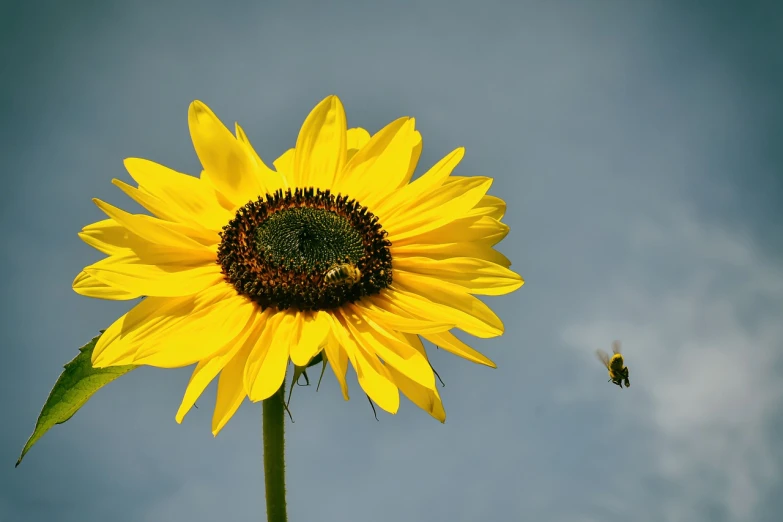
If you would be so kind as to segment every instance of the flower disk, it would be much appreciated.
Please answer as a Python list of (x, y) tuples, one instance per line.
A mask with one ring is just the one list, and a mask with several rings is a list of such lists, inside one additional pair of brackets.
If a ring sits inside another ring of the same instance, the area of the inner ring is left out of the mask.
[[(392, 264), (387, 235), (374, 215), (355, 201), (343, 196), (333, 196), (329, 190), (322, 191), (309, 188), (275, 193), (241, 207), (234, 218), (223, 230), (217, 257), (227, 281), (241, 294), (253, 300), (263, 309), (272, 306), (282, 311), (292, 307), (304, 311), (329, 310), (377, 293), (392, 284)], [(328, 284), (324, 277), (330, 269), (341, 264), (349, 264), (358, 268), (361, 274), (359, 281), (349, 284)]]
[(363, 128), (348, 128), (343, 105), (336, 96), (327, 96), (306, 117), (294, 145), (267, 167), (238, 124), (233, 134), (204, 103), (193, 101), (187, 114), (192, 142), (203, 169), (199, 177), (180, 173), (146, 159), (128, 158), (124, 164), (138, 188), (115, 179), (113, 183), (151, 214), (131, 214), (102, 201), (93, 200), (108, 218), (84, 227), (78, 236), (107, 257), (85, 267), (73, 282), (74, 291), (88, 297), (115, 300), (142, 299), (103, 332), (92, 351), (92, 366), (146, 365), (167, 368), (195, 365), (175, 420), (180, 423), (212, 380), (218, 380), (211, 432), (216, 436), (246, 399), (262, 402), (280, 389), (292, 364), (295, 377), (320, 360), (331, 368), (344, 398), (348, 400), (347, 368), (352, 367), (362, 391), (385, 412), (397, 413), (401, 394), (440, 422), (447, 417), (423, 340), (473, 363), (494, 367), (494, 363), (453, 334), (456, 329), (481, 339), (503, 335), (502, 320), (478, 297), (508, 294), (523, 285), (522, 278), (510, 269), (511, 261), (493, 248), (510, 232), (502, 220), (506, 206), (502, 199), (487, 194), (493, 180), (485, 176), (452, 176), (465, 151), (457, 148), (413, 180), (423, 143), (413, 118), (403, 116), (372, 135)]

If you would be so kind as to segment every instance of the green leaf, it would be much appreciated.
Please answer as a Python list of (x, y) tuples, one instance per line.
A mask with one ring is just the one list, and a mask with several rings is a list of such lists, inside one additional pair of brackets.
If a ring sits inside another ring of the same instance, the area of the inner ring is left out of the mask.
[(91, 361), (93, 350), (100, 336), (98, 335), (80, 349), (80, 353), (71, 361), (64, 366), (64, 370), (56, 382), (47, 399), (40, 413), (33, 432), (25, 445), (15, 466), (20, 464), (25, 455), (38, 440), (52, 427), (56, 424), (62, 424), (71, 418), (91, 397), (95, 393), (106, 384), (136, 368), (136, 365), (129, 365), (101, 368), (93, 368)]

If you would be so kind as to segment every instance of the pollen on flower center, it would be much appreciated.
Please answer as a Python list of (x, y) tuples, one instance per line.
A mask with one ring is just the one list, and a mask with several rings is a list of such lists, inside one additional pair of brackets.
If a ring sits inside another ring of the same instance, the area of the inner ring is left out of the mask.
[(311, 310), (328, 310), (379, 292), (392, 283), (392, 260), (386, 233), (378, 222), (378, 218), (354, 200), (343, 195), (333, 196), (329, 190), (299, 189), (281, 191), (250, 202), (238, 210), (236, 216), (223, 230), (217, 258), (225, 278), (240, 294), (248, 297), (264, 308)]
[(299, 207), (275, 212), (256, 228), (256, 248), (258, 253), (263, 255), (269, 262), (289, 260), (294, 264), (315, 266), (318, 262), (331, 263), (348, 259), (349, 263), (357, 264), (365, 252), (361, 234), (351, 226), (351, 222), (346, 218), (326, 209), (307, 207)]

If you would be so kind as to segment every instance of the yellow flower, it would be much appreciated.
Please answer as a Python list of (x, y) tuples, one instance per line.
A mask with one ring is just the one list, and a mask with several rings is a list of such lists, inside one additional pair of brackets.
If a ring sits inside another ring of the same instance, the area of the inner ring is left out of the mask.
[(179, 423), (209, 383), (220, 374), (212, 430), (216, 436), (244, 400), (261, 401), (278, 391), (284, 379), (289, 360), (302, 367), (322, 352), (348, 400), (346, 373), (350, 362), (365, 393), (386, 412), (397, 413), (400, 392), (443, 423), (445, 414), (421, 338), (470, 361), (494, 367), (493, 362), (456, 338), (449, 330), (457, 328), (482, 339), (502, 335), (504, 325), (476, 295), (506, 295), (524, 284), (505, 256), (492, 249), (510, 230), (501, 221), (506, 203), (487, 194), (492, 178), (451, 176), (465, 151), (459, 147), (414, 181), (410, 181), (422, 149), (421, 135), (414, 128), (414, 118), (404, 117), (392, 122), (372, 136), (362, 128), (347, 129), (343, 104), (333, 95), (318, 103), (303, 123), (295, 146), (275, 161), (273, 171), (261, 159), (238, 124), (235, 138), (206, 105), (196, 100), (189, 108), (188, 121), (194, 147), (204, 169), (198, 179), (144, 159), (129, 158), (124, 162), (138, 189), (115, 179), (113, 183), (154, 215), (131, 214), (99, 200), (93, 201), (109, 218), (83, 228), (80, 238), (109, 257), (84, 268), (72, 285), (80, 295), (113, 300), (144, 299), (107, 329), (94, 348), (94, 367), (132, 364), (171, 368), (197, 363), (176, 418)]

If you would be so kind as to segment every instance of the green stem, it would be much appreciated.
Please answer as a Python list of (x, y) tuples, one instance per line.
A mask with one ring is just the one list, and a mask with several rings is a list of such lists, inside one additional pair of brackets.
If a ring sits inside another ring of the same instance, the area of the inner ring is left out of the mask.
[(263, 427), (264, 465), (267, 517), (267, 522), (287, 522), (287, 512), (285, 496), (285, 455), (284, 432), (284, 395), (285, 381), (276, 393), (264, 401), (262, 405)]

